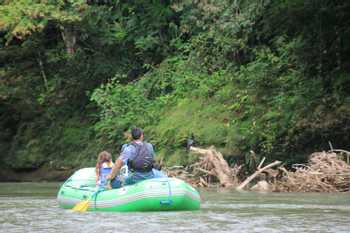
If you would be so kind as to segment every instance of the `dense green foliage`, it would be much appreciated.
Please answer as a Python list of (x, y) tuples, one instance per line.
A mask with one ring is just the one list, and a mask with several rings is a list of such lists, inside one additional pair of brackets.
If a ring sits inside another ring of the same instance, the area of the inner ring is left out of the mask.
[(116, 156), (119, 146), (124, 142), (123, 131), (133, 126), (144, 127), (149, 141), (155, 144), (159, 155), (169, 164), (190, 162), (193, 158), (184, 149), (187, 138), (193, 136), (199, 146), (215, 145), (232, 161), (243, 159), (249, 162), (249, 151), (254, 150), (258, 155), (290, 162), (302, 161), (309, 152), (328, 148), (329, 140), (336, 147), (347, 148), (350, 137), (350, 26), (350, 4), (346, 1), (317, 0), (273, 1), (224, 0), (212, 1), (98, 1), (2, 0), (0, 8), (0, 120), (0, 148), (2, 164), (15, 168), (36, 168), (46, 164), (56, 167), (92, 165), (99, 150), (108, 149)]

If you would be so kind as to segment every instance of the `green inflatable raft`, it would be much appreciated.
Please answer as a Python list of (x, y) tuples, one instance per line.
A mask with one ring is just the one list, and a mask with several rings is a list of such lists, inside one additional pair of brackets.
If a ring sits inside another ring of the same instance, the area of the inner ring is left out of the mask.
[(199, 194), (194, 188), (184, 181), (174, 178), (156, 178), (143, 181), (136, 184), (127, 186), (117, 189), (96, 191), (95, 178), (95, 168), (84, 168), (75, 172), (60, 188), (57, 198), (59, 206), (66, 209), (72, 209), (78, 203), (85, 200), (89, 200), (89, 206), (88, 211), (106, 211), (115, 212), (138, 211), (166, 211), (189, 210), (198, 210), (200, 207), (200, 198)]

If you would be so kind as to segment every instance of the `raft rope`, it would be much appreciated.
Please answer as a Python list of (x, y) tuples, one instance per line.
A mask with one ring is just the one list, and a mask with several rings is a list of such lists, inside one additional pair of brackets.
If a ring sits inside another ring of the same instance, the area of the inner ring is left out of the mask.
[[(89, 188), (89, 186), (81, 186), (77, 187), (79, 186), (75, 186), (67, 185), (66, 183), (65, 187), (68, 187), (74, 189), (86, 191), (92, 192), (95, 190), (91, 189), (94, 187), (92, 187)], [(87, 188), (84, 188), (85, 187)]]
[[(96, 205), (97, 207), (97, 197), (99, 193), (105, 191), (106, 189), (102, 187), (100, 187), (94, 197), (94, 210), (98, 209), (97, 208)], [(110, 184), (110, 181), (107, 182)]]
[[(70, 178), (66, 180), (61, 186), (64, 186), (69, 187), (73, 189), (86, 191), (91, 192), (96, 192), (90, 188), (92, 188), (93, 187), (84, 185), (78, 186), (73, 186), (66, 183), (80, 181), (92, 180), (90, 179), (83, 179), (73, 180)], [(100, 192), (104, 191), (104, 189), (99, 189), (94, 195), (93, 200), (94, 198), (94, 210), (96, 210), (97, 197)]]
[(167, 180), (169, 191), (168, 199), (169, 203), (170, 206), (172, 203), (171, 196), (172, 198), (172, 193), (171, 186), (169, 180)]
[[(169, 180), (167, 180), (166, 183), (167, 183), (169, 192), (168, 193), (168, 198), (165, 200), (161, 200), (160, 203), (162, 205), (172, 205), (172, 198), (171, 200), (172, 196), (172, 191), (171, 186)], [(162, 183), (165, 181), (158, 181)]]
[[(168, 179), (165, 181), (168, 187), (168, 198), (165, 200), (161, 200), (160, 203), (162, 205), (171, 205), (173, 204), (172, 197), (172, 190), (171, 185), (169, 179)], [(73, 186), (66, 184), (70, 181), (73, 181), (68, 179), (62, 186), (64, 185), (73, 189), (81, 190), (90, 192), (94, 192), (95, 191), (88, 187), (90, 186)], [(97, 191), (93, 198), (93, 209), (96, 210), (97, 208), (97, 198), (99, 193), (104, 191), (106, 190), (102, 188)], [(158, 182), (164, 183), (164, 180), (159, 180)], [(87, 188), (84, 188), (85, 187)]]
[(94, 198), (94, 210), (96, 210), (97, 201), (97, 197), (100, 192), (104, 191), (104, 189), (99, 189), (95, 195)]

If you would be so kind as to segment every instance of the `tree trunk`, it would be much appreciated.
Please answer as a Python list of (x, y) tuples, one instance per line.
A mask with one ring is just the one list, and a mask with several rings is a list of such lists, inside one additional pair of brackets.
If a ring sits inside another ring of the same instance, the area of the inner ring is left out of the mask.
[(74, 26), (75, 25), (65, 25), (60, 27), (61, 28), (61, 32), (62, 38), (65, 44), (66, 48), (68, 54), (72, 55), (75, 53), (76, 49), (76, 30)]
[[(257, 170), (255, 173), (250, 176), (237, 187), (236, 190), (241, 190), (254, 179), (254, 178), (265, 170), (266, 170), (274, 166), (281, 164), (281, 161), (276, 161), (262, 168)], [(260, 164), (259, 167), (261, 166)]]
[(231, 168), (223, 157), (221, 153), (215, 150), (215, 149), (212, 145), (211, 147), (207, 149), (203, 149), (195, 147), (190, 147), (190, 150), (196, 153), (201, 154), (202, 154), (208, 157), (209, 161), (212, 163), (213, 167), (212, 172), (215, 174), (219, 181), (221, 186), (226, 187), (233, 187), (237, 185), (237, 182), (233, 173), (233, 172), (232, 168)]

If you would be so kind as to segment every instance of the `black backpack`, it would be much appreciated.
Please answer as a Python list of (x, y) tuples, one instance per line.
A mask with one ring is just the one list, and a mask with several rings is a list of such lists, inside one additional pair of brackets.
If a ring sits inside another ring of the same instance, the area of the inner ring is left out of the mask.
[(139, 172), (148, 172), (152, 170), (154, 163), (155, 162), (153, 156), (147, 146), (147, 143), (145, 142), (141, 143), (143, 144), (138, 144), (134, 142), (132, 142), (131, 145), (133, 145), (136, 149), (136, 155), (134, 159), (128, 161), (128, 167), (132, 170)]

